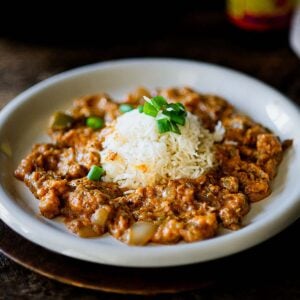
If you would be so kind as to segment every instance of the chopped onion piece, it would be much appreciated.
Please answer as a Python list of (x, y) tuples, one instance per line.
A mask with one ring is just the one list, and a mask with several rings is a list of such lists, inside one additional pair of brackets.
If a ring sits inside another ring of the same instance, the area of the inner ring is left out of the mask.
[(79, 229), (78, 232), (77, 232), (80, 237), (85, 238), (94, 237), (98, 236), (98, 233), (94, 231), (92, 226), (88, 225), (90, 226), (84, 226)]
[(156, 228), (156, 227), (153, 223), (149, 222), (140, 221), (135, 223), (134, 223), (129, 230), (128, 241), (129, 244), (134, 245), (145, 245), (152, 237), (155, 232)]
[(91, 219), (92, 223), (100, 226), (104, 226), (105, 225), (108, 218), (109, 213), (110, 211), (110, 207), (108, 206), (102, 206), (98, 208), (91, 217)]

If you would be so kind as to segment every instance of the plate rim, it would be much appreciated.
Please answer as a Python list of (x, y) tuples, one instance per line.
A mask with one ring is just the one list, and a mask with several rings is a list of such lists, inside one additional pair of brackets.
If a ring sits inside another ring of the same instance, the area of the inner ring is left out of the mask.
[[(250, 238), (242, 245), (238, 243), (232, 249), (224, 249), (217, 255), (212, 255), (208, 258), (204, 259), (192, 259), (182, 258), (176, 262), (161, 262), (162, 256), (158, 250), (161, 247), (167, 247), (170, 254), (176, 255), (179, 249), (187, 253), (186, 255), (195, 254), (195, 243), (189, 244), (181, 244), (174, 246), (167, 245), (155, 247), (136, 247), (124, 246), (130, 248), (130, 258), (123, 261), (119, 259), (116, 260), (112, 257), (107, 256), (103, 251), (103, 259), (88, 256), (87, 253), (78, 253), (78, 251), (62, 251), (62, 247), (65, 245), (66, 235), (68, 240), (72, 245), (78, 238), (70, 234), (53, 229), (52, 238), (60, 236), (61, 241), (55, 246), (48, 244), (48, 238), (42, 237), (42, 238), (35, 234), (28, 237), (28, 228), (23, 228), (24, 223), (31, 228), (31, 233), (35, 223), (40, 225), (41, 234), (45, 225), (38, 220), (36, 220), (29, 214), (18, 206), (16, 202), (7, 195), (1, 184), (0, 189), (0, 217), (8, 226), (27, 239), (41, 246), (53, 251), (69, 256), (93, 262), (118, 266), (135, 267), (158, 267), (177, 266), (207, 261), (233, 254), (244, 250), (258, 244), (274, 235), (282, 230), (299, 217), (300, 203), (300, 189), (292, 196), (294, 199), (292, 203), (287, 203), (283, 214), (290, 217), (283, 219), (281, 214), (281, 225), (276, 227), (272, 226), (279, 217), (278, 212), (271, 218), (267, 218), (268, 223), (264, 220), (255, 221), (256, 227), (268, 228), (268, 234), (261, 235), (254, 240)], [(60, 73), (49, 78), (34, 85), (17, 96), (6, 105), (0, 112), (0, 125), (4, 122), (9, 115), (21, 104), (30, 101), (30, 96), (65, 79), (70, 79), (88, 73), (99, 70), (111, 69), (113, 67), (117, 68), (121, 66), (144, 63), (165, 63), (189, 64), (195, 67), (195, 65), (202, 66), (232, 73), (261, 86), (279, 95), (281, 102), (288, 106), (288, 109), (293, 111), (300, 116), (298, 107), (284, 95), (274, 88), (261, 81), (241, 72), (219, 65), (198, 61), (182, 59), (164, 58), (132, 58), (108, 61), (87, 65)], [(213, 239), (201, 241), (202, 248), (207, 252), (213, 243), (216, 247), (228, 242), (232, 238), (231, 234)], [(237, 241), (244, 236), (253, 237), (254, 227), (248, 226), (234, 233)], [(5, 201), (12, 202), (10, 203), (22, 217), (22, 221), (12, 219), (7, 207), (5, 205)], [(112, 246), (105, 245), (101, 245), (104, 251), (108, 250), (116, 256), (118, 251), (113, 251)], [(151, 258), (151, 262), (147, 261), (147, 255), (152, 254), (158, 259), (159, 263), (154, 263), (155, 258)], [(143, 249), (143, 255), (140, 256), (139, 249)], [(139, 259), (135, 260), (138, 253)]]

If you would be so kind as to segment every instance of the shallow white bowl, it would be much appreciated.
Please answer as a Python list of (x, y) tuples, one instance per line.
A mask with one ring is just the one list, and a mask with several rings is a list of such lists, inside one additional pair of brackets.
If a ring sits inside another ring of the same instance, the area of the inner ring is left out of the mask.
[[(0, 218), (18, 233), (37, 244), (65, 255), (93, 262), (122, 266), (146, 267), (163, 266), (174, 266), (210, 260), (229, 255), (258, 244), (282, 230), (299, 216), (300, 208), (300, 186), (299, 182), (300, 168), (300, 115), (298, 109), (285, 97), (270, 87), (256, 80), (237, 72), (210, 64), (189, 61), (168, 59), (131, 59), (97, 64), (80, 68), (55, 76), (36, 85), (18, 96), (0, 112), (0, 141), (2, 149), (11, 150), (11, 156), (0, 152)], [(201, 92), (218, 94), (226, 98), (238, 108), (277, 133), (281, 139), (292, 138), (295, 143), (285, 156), (273, 185), (273, 193), (267, 199), (252, 205), (252, 209), (245, 221), (245, 227), (236, 232), (222, 231), (218, 237), (209, 240), (188, 244), (136, 247), (127, 246), (109, 236), (92, 239), (82, 239), (68, 232), (60, 222), (48, 220), (40, 216), (37, 208), (38, 202), (23, 184), (14, 178), (13, 171), (35, 142), (49, 140), (45, 134), (49, 117), (54, 111), (61, 110), (69, 106), (73, 98), (90, 93), (105, 91), (116, 97), (120, 97), (136, 87), (142, 85), (150, 88), (188, 85)]]

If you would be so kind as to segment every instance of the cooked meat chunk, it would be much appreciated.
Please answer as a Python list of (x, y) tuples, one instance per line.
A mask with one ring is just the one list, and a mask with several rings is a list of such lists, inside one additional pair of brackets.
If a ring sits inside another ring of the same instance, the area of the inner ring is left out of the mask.
[(40, 210), (42, 215), (48, 218), (53, 218), (60, 214), (60, 209), (62, 205), (63, 199), (68, 189), (67, 184), (67, 180), (60, 177), (56, 175), (51, 171), (47, 172), (43, 171), (35, 171), (24, 176), (24, 181), (34, 195), (40, 200), (39, 205)]
[(227, 194), (223, 196), (223, 202), (224, 200), (222, 207), (219, 212), (219, 216), (221, 220), (224, 227), (230, 229), (235, 230), (240, 228), (241, 224), (242, 217), (248, 213), (250, 209), (250, 207), (248, 203), (247, 198), (244, 194), (240, 193), (236, 193), (238, 194)]
[(238, 178), (233, 176), (224, 176), (226, 177), (222, 177), (220, 181), (223, 188), (227, 189), (229, 192), (233, 193), (237, 193), (239, 188), (239, 185)]
[(128, 94), (124, 102), (127, 103), (134, 105), (136, 105), (143, 104), (145, 101), (143, 97), (145, 96), (151, 98), (151, 94), (150, 91), (143, 87), (139, 87), (132, 92)]
[(92, 95), (84, 96), (80, 98), (75, 100), (73, 104), (72, 115), (76, 118), (85, 118), (91, 116), (99, 116), (105, 119), (105, 121), (109, 122), (115, 119), (120, 113), (118, 108), (118, 104), (112, 101), (110, 97), (106, 94), (98, 94), (96, 95)]
[(165, 244), (178, 242), (181, 238), (181, 231), (183, 230), (184, 226), (183, 222), (178, 221), (175, 219), (171, 219), (162, 223), (158, 228), (152, 239), (153, 242), (161, 243)]
[(280, 142), (276, 136), (272, 134), (259, 134), (257, 137), (257, 150), (259, 154), (265, 154), (271, 156), (282, 153), (282, 146)]
[(192, 219), (188, 221), (185, 227), (181, 232), (182, 238), (183, 236), (184, 241), (188, 242), (192, 242), (205, 239), (210, 238), (217, 234), (218, 224), (216, 216), (214, 213), (209, 213), (206, 215), (201, 215), (193, 217)]

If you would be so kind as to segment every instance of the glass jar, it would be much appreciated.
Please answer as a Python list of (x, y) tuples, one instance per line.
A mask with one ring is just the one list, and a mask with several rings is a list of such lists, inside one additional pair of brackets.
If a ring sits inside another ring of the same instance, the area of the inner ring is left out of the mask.
[(289, 25), (293, 9), (295, 6), (296, 0), (227, 0), (227, 13), (229, 18), (231, 22), (241, 28), (254, 31), (264, 31), (280, 29), (287, 28)]

